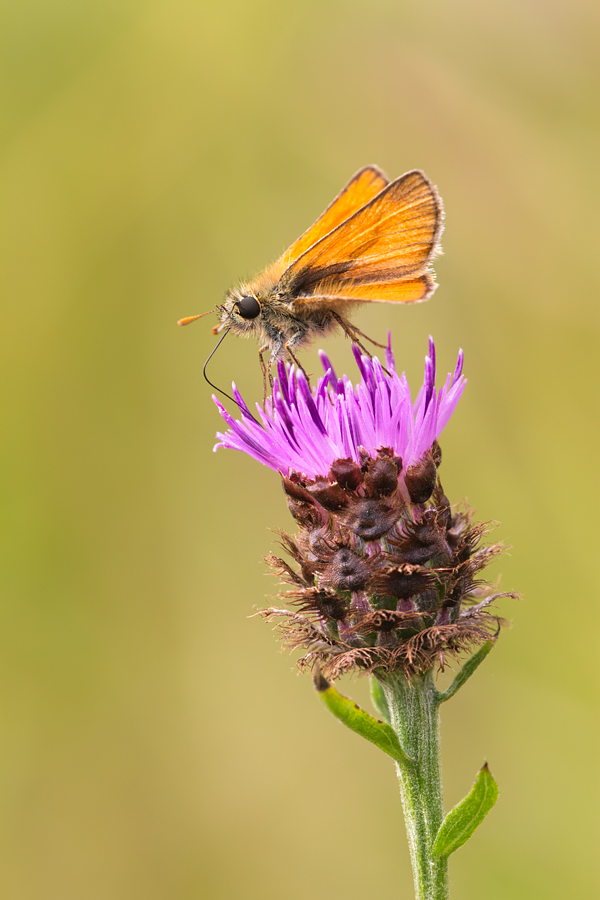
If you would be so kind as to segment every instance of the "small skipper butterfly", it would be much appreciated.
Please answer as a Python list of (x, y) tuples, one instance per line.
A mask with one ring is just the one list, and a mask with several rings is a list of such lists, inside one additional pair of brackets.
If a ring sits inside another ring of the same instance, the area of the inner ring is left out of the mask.
[[(421, 170), (413, 170), (392, 181), (376, 166), (368, 166), (358, 171), (322, 215), (280, 258), (251, 281), (242, 283), (226, 292), (223, 304), (217, 307), (221, 321), (213, 330), (214, 335), (226, 329), (244, 337), (255, 337), (260, 344), (259, 357), (266, 387), (267, 370), (261, 354), (270, 350), (269, 369), (280, 358), (289, 358), (301, 367), (294, 352), (338, 326), (364, 351), (359, 337), (367, 337), (347, 320), (347, 315), (356, 304), (367, 302), (411, 303), (428, 300), (437, 286), (429, 264), (440, 251), (439, 243), (443, 225), (443, 206), (437, 190)], [(194, 316), (180, 320), (179, 324), (187, 324), (200, 316)]]

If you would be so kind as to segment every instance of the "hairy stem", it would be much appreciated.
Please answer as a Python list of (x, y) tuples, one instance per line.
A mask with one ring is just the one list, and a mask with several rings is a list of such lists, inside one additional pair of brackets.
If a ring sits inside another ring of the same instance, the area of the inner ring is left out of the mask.
[(408, 759), (396, 763), (405, 817), (415, 885), (416, 900), (448, 900), (448, 858), (434, 857), (432, 851), (436, 836), (444, 817), (442, 797), (439, 740), (439, 709), (440, 697), (430, 672), (422, 676), (415, 676), (409, 681), (401, 674), (380, 676), (390, 714), (391, 724)]

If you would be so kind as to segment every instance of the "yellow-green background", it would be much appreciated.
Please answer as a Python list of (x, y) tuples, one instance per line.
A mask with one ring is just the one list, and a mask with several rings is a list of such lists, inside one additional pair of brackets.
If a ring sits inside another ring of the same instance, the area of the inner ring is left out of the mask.
[[(445, 488), (453, 501), (468, 496), (481, 518), (501, 521), (497, 535), (513, 548), (495, 569), (505, 589), (520, 589), (525, 599), (502, 606), (515, 625), (442, 718), (447, 804), (460, 800), (485, 758), (501, 785), (500, 801), (475, 838), (451, 860), (455, 900), (594, 900), (598, 897), (597, 548), (599, 139), (598, 7), (592, 0), (255, 2), (183, 0), (5, 0), (1, 17), (3, 131), (1, 383), (3, 406), (0, 662), (0, 896), (9, 900), (285, 900), (411, 896), (412, 883), (394, 772), (388, 759), (337, 724), (318, 703), (308, 678), (295, 676), (266, 625), (248, 615), (274, 588), (260, 559), (275, 539), (268, 529), (292, 525), (275, 474), (234, 452), (211, 453), (218, 418), (200, 371), (213, 342), (210, 318), (182, 331), (175, 319), (213, 307), (228, 284), (261, 268), (305, 229), (358, 167), (376, 162), (392, 176), (419, 166), (438, 184), (446, 205), (445, 255), (436, 264), (440, 288), (427, 306), (363, 310), (356, 321), (376, 337), (391, 326), (399, 362), (417, 383), (430, 331), (436, 338), (443, 375), (464, 346), (469, 385), (443, 440)], [(234, 378), (250, 398), (261, 395), (255, 347), (229, 337), (211, 371), (224, 387)], [(337, 365), (350, 371), (349, 346), (336, 337), (327, 344)], [(366, 703), (366, 684), (347, 682), (342, 688)]]

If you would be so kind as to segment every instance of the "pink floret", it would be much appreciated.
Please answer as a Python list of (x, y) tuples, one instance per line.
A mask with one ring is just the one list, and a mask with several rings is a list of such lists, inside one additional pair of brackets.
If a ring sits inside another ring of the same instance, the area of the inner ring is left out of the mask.
[[(360, 449), (374, 456), (380, 447), (392, 448), (406, 469), (422, 458), (442, 432), (455, 409), (466, 384), (462, 371), (463, 354), (461, 349), (454, 373), (448, 375), (442, 388), (435, 390), (436, 367), (434, 342), (430, 337), (423, 383), (413, 403), (405, 374), (397, 375), (389, 334), (384, 369), (378, 359), (365, 356), (354, 346), (354, 354), (362, 379), (355, 387), (347, 376), (337, 377), (326, 354), (321, 350), (320, 355), (325, 374), (311, 390), (302, 372), (280, 361), (272, 395), (263, 407), (256, 405), (262, 425), (248, 416), (235, 420), (214, 396), (213, 398), (230, 430), (217, 434), (219, 442), (215, 445), (245, 452), (264, 465), (286, 474), (295, 471), (311, 479), (327, 475), (334, 460), (349, 457), (360, 463)], [(241, 405), (245, 405), (234, 384), (234, 396)]]

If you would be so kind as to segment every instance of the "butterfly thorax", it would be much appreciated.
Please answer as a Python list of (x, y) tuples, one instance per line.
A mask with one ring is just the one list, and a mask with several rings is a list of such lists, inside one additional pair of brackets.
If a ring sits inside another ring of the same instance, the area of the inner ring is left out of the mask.
[[(272, 287), (262, 286), (260, 290), (253, 285), (243, 283), (227, 291), (223, 305), (219, 308), (221, 328), (229, 328), (238, 336), (255, 338), (259, 343), (261, 348), (270, 350), (272, 360), (285, 356), (285, 345), (300, 347), (308, 343), (318, 333), (324, 334), (332, 330), (336, 324), (331, 310), (322, 304), (316, 305), (309, 304), (297, 305), (291, 296), (281, 290), (281, 285), (277, 284)], [(258, 304), (259, 309), (253, 305), (252, 300)], [(249, 312), (251, 317), (246, 317)]]

